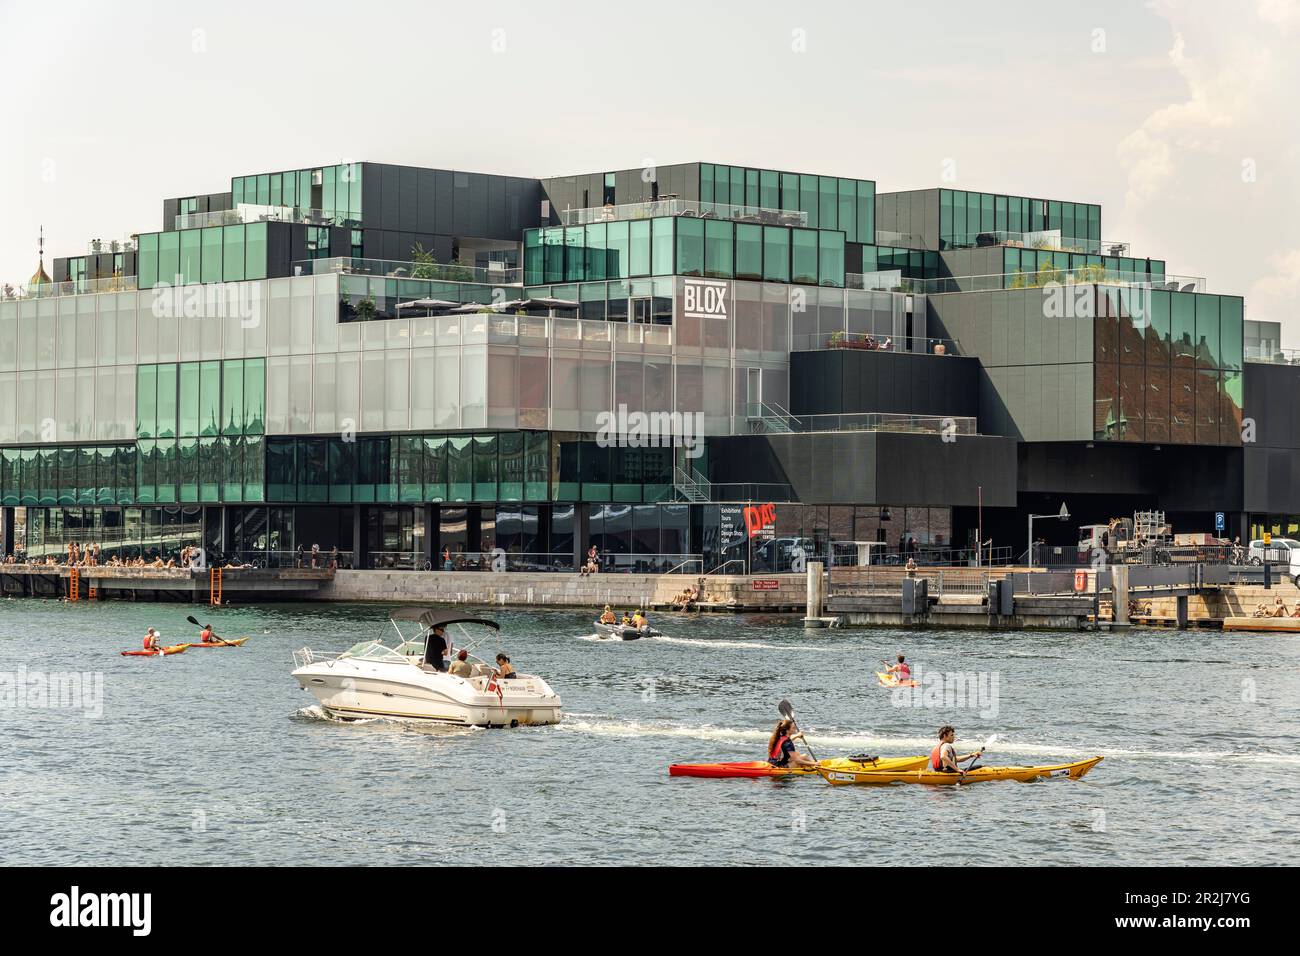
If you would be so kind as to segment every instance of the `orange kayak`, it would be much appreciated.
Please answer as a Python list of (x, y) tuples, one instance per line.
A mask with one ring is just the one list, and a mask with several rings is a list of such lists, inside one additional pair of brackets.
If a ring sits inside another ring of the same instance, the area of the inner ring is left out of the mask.
[(697, 764), (674, 764), (669, 767), (670, 776), (717, 778), (753, 778), (795, 776), (814, 774), (821, 772), (839, 770), (852, 772), (870, 770), (881, 772), (914, 770), (923, 767), (928, 759), (924, 756), (899, 758), (879, 758), (855, 760), (851, 758), (838, 758), (822, 760), (814, 767), (774, 767), (767, 761)]
[(144, 657), (167, 656), (184, 652), (191, 644), (178, 644), (151, 650), (144, 649), (124, 651), (120, 652), (122, 656), (140, 656)]

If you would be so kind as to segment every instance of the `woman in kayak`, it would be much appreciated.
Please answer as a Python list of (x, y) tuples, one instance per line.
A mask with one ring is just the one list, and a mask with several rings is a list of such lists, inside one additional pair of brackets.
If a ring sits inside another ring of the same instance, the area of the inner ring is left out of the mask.
[(613, 625), (617, 623), (617, 615), (612, 611), (611, 606), (607, 604), (604, 606), (604, 610), (599, 620), (600, 623)]
[(900, 654), (897, 657), (898, 664), (887, 666), (886, 673), (895, 675), (899, 682), (907, 681), (911, 679), (911, 672), (910, 667), (905, 661), (904, 655)]
[(932, 751), (930, 758), (930, 768), (936, 772), (951, 773), (965, 773), (958, 765), (962, 762), (982, 754), (983, 750), (960, 756), (956, 754), (954, 743), (955, 739), (955, 729), (950, 725), (945, 725), (938, 730), (938, 738), (940, 742)]
[(160, 646), (160, 636), (154, 627), (149, 627), (143, 640), (142, 645), (144, 650), (157, 650)]
[(803, 733), (790, 734), (794, 727), (794, 722), (789, 719), (781, 719), (777, 724), (769, 740), (767, 755), (769, 763), (775, 767), (788, 768), (792, 763), (796, 766), (815, 766), (815, 761), (797, 751), (794, 746), (794, 740), (803, 739)]
[(203, 627), (200, 633), (200, 641), (205, 644), (210, 643), (214, 643), (216, 639), (210, 624)]
[(500, 652), (495, 658), (498, 669), (498, 676), (502, 679), (512, 679), (518, 677), (508, 657)]

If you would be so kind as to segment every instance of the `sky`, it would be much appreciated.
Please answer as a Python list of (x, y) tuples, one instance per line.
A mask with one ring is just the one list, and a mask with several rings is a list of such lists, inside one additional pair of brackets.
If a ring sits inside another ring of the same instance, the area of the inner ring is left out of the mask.
[(44, 226), (47, 258), (83, 254), (90, 241), (161, 229), (163, 198), (229, 190), (230, 176), (363, 160), (538, 177), (696, 161), (872, 178), (880, 191), (938, 186), (1103, 204), (1103, 238), (1130, 242), (1131, 255), (1166, 259), (1170, 274), (1206, 277), (1211, 292), (1245, 294), (1247, 318), (1283, 322), (1283, 345), (1300, 347), (1300, 80), (1300, 0), (1102, 0), (1098, 2), (772, 2), (765, 0), (610, 2), (332, 2), (36, 2), (0, 0), (0, 282), (24, 283), (36, 267), (37, 231)]

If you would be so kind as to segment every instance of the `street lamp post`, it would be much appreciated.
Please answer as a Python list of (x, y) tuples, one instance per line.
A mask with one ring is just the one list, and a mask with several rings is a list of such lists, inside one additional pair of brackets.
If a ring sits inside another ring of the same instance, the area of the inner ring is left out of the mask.
[(1027, 562), (1033, 564), (1033, 523), (1035, 519), (1056, 518), (1063, 522), (1069, 519), (1070, 515), (1064, 501), (1058, 513), (1045, 515), (1038, 515), (1030, 514), (1028, 517), (1028, 535)]

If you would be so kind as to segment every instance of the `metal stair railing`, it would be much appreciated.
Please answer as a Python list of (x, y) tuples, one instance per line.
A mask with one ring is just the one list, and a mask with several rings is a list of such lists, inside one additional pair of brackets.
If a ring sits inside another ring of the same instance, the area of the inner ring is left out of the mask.
[(706, 503), (712, 501), (712, 493), (711, 484), (696, 474), (677, 466), (674, 470), (674, 487), (682, 499), (694, 503)]

